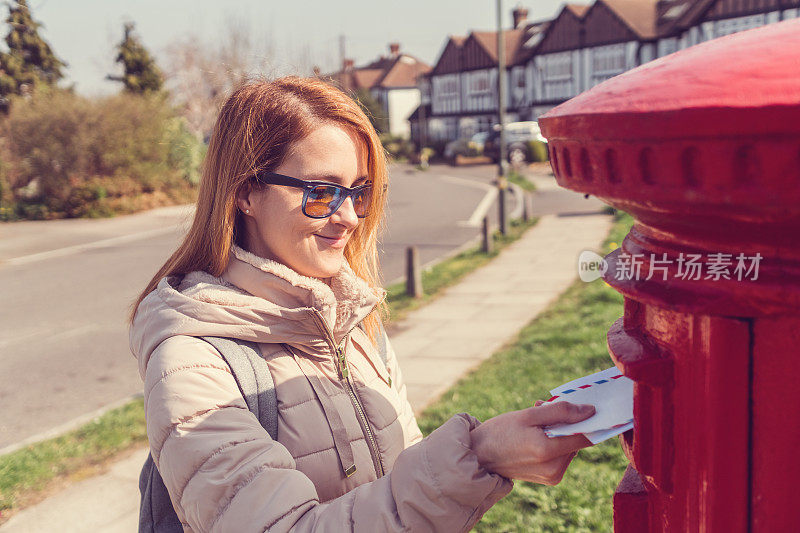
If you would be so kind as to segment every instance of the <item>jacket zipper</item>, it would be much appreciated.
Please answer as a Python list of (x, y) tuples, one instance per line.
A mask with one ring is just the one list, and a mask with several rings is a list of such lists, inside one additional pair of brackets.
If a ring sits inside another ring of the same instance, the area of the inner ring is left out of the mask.
[(356, 410), (362, 430), (366, 438), (368, 446), (378, 478), (383, 477), (384, 471), (380, 458), (376, 441), (367, 419), (362, 405), (354, 388), (354, 386), (349, 376), (349, 369), (344, 348), (343, 348), (353, 328), (345, 334), (339, 346), (335, 345), (335, 340), (333, 334), (324, 318), (317, 309), (313, 309), (314, 313), (323, 329), (327, 338), (327, 340), (336, 357), (337, 364), (337, 368), (340, 378), (345, 384), (352, 402)]

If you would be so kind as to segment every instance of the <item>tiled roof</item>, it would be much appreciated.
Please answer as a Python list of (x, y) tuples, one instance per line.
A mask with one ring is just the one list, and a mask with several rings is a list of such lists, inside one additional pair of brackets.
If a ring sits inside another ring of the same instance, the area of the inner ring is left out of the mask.
[(705, 0), (671, 0), (658, 5), (657, 12), (657, 27), (659, 35), (668, 35), (672, 33), (674, 29), (678, 27), (688, 18), (694, 20), (694, 15), (697, 11), (698, 5), (710, 3)]
[[(411, 121), (418, 120), (420, 117), (420, 108), (423, 107), (421, 104), (409, 115), (408, 120)], [(431, 116), (432, 111), (430, 102), (424, 105), (424, 106), (426, 116)]]
[[(524, 27), (519, 29), (505, 30), (504, 33), (505, 55), (507, 64), (513, 64), (518, 58), (517, 53), (521, 47), (525, 33)], [(497, 32), (472, 32), (472, 35), (492, 59), (497, 62)]]
[(385, 88), (414, 87), (417, 85), (417, 77), (430, 71), (431, 67), (415, 57), (405, 54), (400, 54), (393, 62), (383, 73), (381, 77), (375, 84)]
[(319, 76), (346, 90), (371, 89), (375, 87), (393, 88), (408, 87), (416, 87), (418, 76), (428, 73), (432, 68), (417, 58), (407, 54), (400, 53), (394, 56), (382, 57), (364, 66)]
[(570, 10), (573, 14), (580, 18), (586, 13), (590, 6), (589, 4), (566, 4), (566, 8)]
[(362, 67), (359, 67), (359, 69), (374, 69), (385, 70), (391, 66), (395, 58), (391, 57), (387, 57), (381, 56), (376, 60)]
[(354, 89), (368, 89), (374, 86), (383, 73), (382, 69), (368, 68), (360, 68), (352, 71), (351, 73), (354, 83)]
[(656, 37), (656, 6), (659, 0), (595, 0), (598, 2), (602, 2), (620, 17), (640, 38), (649, 39)]
[(517, 63), (526, 63), (535, 52), (537, 46), (544, 36), (551, 23), (550, 20), (528, 23), (524, 28), (524, 32), (521, 44), (517, 52)]
[(690, 27), (705, 13), (713, 6), (715, 0), (696, 0), (692, 2), (686, 2), (691, 4), (681, 12), (676, 22), (675, 27), (679, 27), (683, 29)]

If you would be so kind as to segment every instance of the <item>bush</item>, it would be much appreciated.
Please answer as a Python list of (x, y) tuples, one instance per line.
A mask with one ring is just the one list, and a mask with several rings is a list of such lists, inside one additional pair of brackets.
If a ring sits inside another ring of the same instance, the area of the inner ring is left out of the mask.
[[(68, 91), (45, 89), (28, 98), (17, 99), (11, 107), (11, 112), (2, 124), (4, 177), (12, 196), (4, 201), (13, 203), (13, 212), (20, 218), (100, 217), (181, 201), (192, 201), (192, 191), (199, 181), (199, 166), (204, 153), (204, 145), (192, 135), (162, 94), (143, 96), (124, 94), (90, 100)], [(148, 197), (159, 198), (154, 204)]]
[(380, 137), (382, 143), (385, 149), (393, 159), (401, 161), (407, 161), (415, 155), (415, 151), (414, 144), (409, 140), (402, 137), (394, 136), (390, 134), (381, 134)]
[(193, 186), (199, 185), (201, 175), (200, 168), (206, 152), (206, 145), (198, 140), (196, 136), (191, 132), (185, 120), (180, 117), (172, 117), (167, 123), (167, 128), (166, 132), (169, 149), (168, 160), (171, 167), (179, 169), (182, 173), (182, 177)]
[(440, 158), (444, 157), (444, 151), (448, 141), (444, 140), (439, 140), (435, 141), (428, 142), (428, 145), (434, 152), (434, 156), (431, 157), (431, 159), (436, 158)]
[(530, 155), (530, 161), (535, 162), (541, 162), (548, 161), (549, 157), (548, 148), (546, 143), (537, 140), (533, 140), (528, 142), (529, 151)]
[(476, 157), (482, 155), (482, 149), (479, 148), (467, 138), (462, 138), (447, 144), (451, 147), (448, 149), (446, 144), (444, 156), (453, 162), (458, 156), (468, 157)]
[(5, 175), (6, 165), (3, 161), (0, 161), (0, 221), (6, 221), (15, 220), (16, 218), (14, 207), (13, 196), (10, 186)]

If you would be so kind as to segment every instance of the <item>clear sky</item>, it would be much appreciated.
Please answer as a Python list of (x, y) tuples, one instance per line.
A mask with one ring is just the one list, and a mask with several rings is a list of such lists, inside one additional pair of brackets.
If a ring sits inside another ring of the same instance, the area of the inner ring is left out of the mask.
[[(69, 64), (67, 83), (74, 82), (78, 91), (86, 95), (116, 92), (120, 84), (103, 80), (106, 74), (119, 72), (113, 61), (113, 47), (121, 40), (124, 21), (136, 22), (136, 31), (161, 66), (165, 63), (167, 46), (178, 40), (195, 39), (213, 46), (231, 22), (248, 25), (251, 37), (265, 49), (270, 42), (274, 50), (272, 63), (275, 73), (297, 72), (297, 64), (317, 64), (324, 72), (336, 70), (340, 64), (339, 35), (345, 35), (346, 55), (361, 64), (387, 53), (387, 43), (394, 41), (400, 42), (402, 50), (432, 64), (438, 56), (449, 34), (461, 35), (471, 30), (490, 30), (496, 27), (496, 0), (408, 0), (402, 1), (324, 0), (28, 0), (35, 19), (44, 25), (42, 34), (60, 58)], [(528, 20), (552, 18), (561, 8), (563, 0), (503, 0), (504, 26), (511, 27), (511, 10), (519, 4), (529, 10)], [(8, 9), (3, 5), (0, 10), (4, 19)]]

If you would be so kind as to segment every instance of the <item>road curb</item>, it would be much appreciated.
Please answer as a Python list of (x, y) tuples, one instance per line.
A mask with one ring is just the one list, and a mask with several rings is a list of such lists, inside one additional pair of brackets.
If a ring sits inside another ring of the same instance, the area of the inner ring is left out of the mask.
[(110, 411), (123, 406), (132, 401), (143, 397), (143, 392), (138, 392), (120, 400), (110, 403), (94, 411), (75, 418), (65, 423), (0, 449), (0, 457), (4, 456), (31, 445), (62, 436), (87, 424), (99, 418), (103, 415)]
[[(478, 234), (455, 249), (420, 266), (421, 271), (427, 271), (439, 264), (479, 245), (483, 236)], [(522, 199), (524, 198), (524, 190), (520, 187), (514, 184), (508, 184), (516, 192), (512, 193), (518, 198), (514, 209), (509, 215), (509, 219), (521, 218), (523, 209)], [(385, 288), (398, 283), (405, 282), (406, 276), (402, 275), (384, 284)]]

